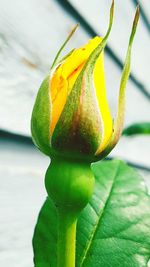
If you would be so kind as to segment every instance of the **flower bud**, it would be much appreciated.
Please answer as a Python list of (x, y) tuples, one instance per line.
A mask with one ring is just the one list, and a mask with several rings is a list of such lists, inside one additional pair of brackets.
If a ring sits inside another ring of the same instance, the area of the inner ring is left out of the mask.
[[(67, 56), (57, 63), (58, 56), (64, 45), (64, 43), (53, 63), (50, 73), (43, 82), (39, 90), (33, 110), (31, 126), (33, 139), (38, 148), (46, 154), (52, 157), (58, 156), (76, 159), (83, 159), (91, 162), (103, 157), (108, 154), (118, 141), (123, 127), (125, 102), (125, 89), (130, 70), (130, 66), (131, 48), (139, 16), (139, 9), (137, 9), (129, 43), (128, 49), (120, 86), (118, 113), (116, 120), (113, 125), (113, 120), (111, 114), (106, 94), (105, 75), (103, 57), (103, 53), (112, 25), (114, 4), (113, 2), (110, 12), (110, 19), (108, 31), (103, 39), (98, 36), (89, 41), (89, 43), (79, 48), (72, 51)], [(72, 34), (71, 34), (65, 43), (66, 43)]]

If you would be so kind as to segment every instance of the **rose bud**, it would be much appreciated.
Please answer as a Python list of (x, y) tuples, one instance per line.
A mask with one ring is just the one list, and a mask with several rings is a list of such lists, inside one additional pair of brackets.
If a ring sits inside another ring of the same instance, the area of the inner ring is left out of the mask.
[(130, 65), (131, 49), (136, 29), (139, 16), (139, 7), (137, 10), (134, 21), (128, 47), (127, 54), (121, 80), (118, 105), (118, 112), (116, 120), (112, 118), (106, 94), (105, 75), (103, 54), (107, 39), (111, 29), (113, 17), (113, 4), (110, 14), (110, 21), (108, 30), (104, 38), (96, 37), (91, 40), (85, 45), (72, 51), (63, 59), (57, 62), (59, 54), (64, 46), (70, 38), (75, 29), (71, 33), (56, 56), (50, 72), (43, 82), (39, 90), (33, 110), (31, 126), (33, 139), (38, 148), (46, 154), (52, 157), (58, 156), (75, 159), (82, 159), (90, 162), (95, 161), (107, 155), (112, 149), (118, 141), (122, 131), (124, 118), (125, 102), (125, 90), (130, 71)]

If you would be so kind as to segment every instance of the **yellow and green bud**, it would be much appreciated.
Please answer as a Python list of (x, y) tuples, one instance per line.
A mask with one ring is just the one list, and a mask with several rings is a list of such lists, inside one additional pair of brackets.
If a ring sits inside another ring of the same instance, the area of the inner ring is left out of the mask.
[[(107, 155), (115, 145), (119, 139), (123, 127), (125, 103), (125, 89), (130, 70), (130, 66), (131, 48), (139, 16), (139, 9), (137, 9), (129, 43), (126, 59), (121, 80), (119, 96), (118, 112), (116, 120), (113, 120), (107, 98), (105, 81), (104, 58), (104, 49), (111, 29), (113, 18), (113, 11), (114, 5), (112, 4), (110, 15), (110, 21), (108, 30), (104, 38), (96, 37), (91, 40), (85, 45), (72, 51), (58, 63), (56, 58), (49, 73), (43, 82), (39, 90), (34, 107), (32, 115), (32, 132), (33, 140), (40, 150), (51, 157), (56, 156), (69, 158), (86, 160), (90, 162), (95, 161)], [(74, 31), (74, 29), (63, 46), (64, 46)]]

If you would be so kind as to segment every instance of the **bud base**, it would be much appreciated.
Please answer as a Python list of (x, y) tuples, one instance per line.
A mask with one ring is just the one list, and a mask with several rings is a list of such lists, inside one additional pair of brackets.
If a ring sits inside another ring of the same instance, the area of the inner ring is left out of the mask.
[(45, 180), (45, 184), (47, 192), (54, 202), (57, 208), (62, 211), (62, 210), (70, 212), (74, 214), (78, 214), (86, 205), (89, 201), (92, 195), (94, 186), (94, 178), (89, 163), (85, 162), (75, 162), (71, 160), (56, 158), (51, 161), (50, 165), (47, 170)]

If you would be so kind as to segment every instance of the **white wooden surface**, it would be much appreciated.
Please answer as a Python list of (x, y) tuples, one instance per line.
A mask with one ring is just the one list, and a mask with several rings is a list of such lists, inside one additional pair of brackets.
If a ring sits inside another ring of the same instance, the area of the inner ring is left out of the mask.
[(144, 12), (145, 12), (147, 16), (149, 21), (150, 21), (150, 14), (149, 16), (150, 12), (150, 7), (149, 0), (140, 0), (139, 2), (142, 7), (144, 8)]
[(44, 189), (44, 175), (49, 162), (48, 158), (44, 157), (36, 151), (33, 147), (26, 145), (21, 145), (10, 141), (0, 140), (0, 164), (0, 201), (0, 267), (29, 267), (33, 266), (32, 239), (34, 227), (36, 222), (38, 213), (43, 203), (46, 196), (46, 193)]

